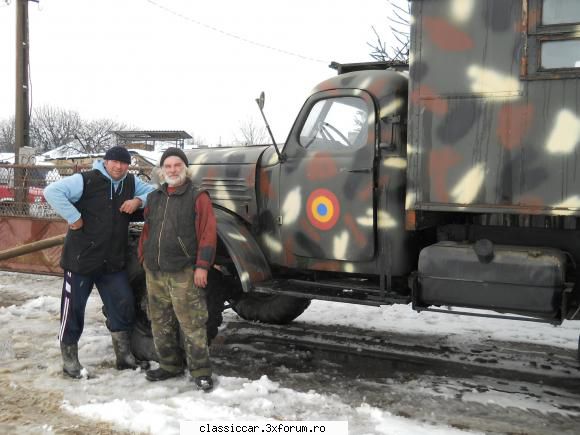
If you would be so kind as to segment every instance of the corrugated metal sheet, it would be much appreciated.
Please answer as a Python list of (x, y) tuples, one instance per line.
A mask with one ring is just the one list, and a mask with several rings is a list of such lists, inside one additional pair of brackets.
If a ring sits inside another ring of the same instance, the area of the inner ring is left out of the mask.
[[(66, 233), (68, 226), (64, 220), (53, 220), (33, 218), (15, 217), (0, 216), (0, 250), (4, 250), (58, 235)], [(59, 266), (62, 247), (54, 247), (0, 262), (0, 270), (57, 275), (62, 275), (62, 270)]]

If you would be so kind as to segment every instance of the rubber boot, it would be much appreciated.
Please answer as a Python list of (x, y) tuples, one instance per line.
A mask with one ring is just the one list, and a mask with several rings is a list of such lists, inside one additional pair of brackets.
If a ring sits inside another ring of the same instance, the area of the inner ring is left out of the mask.
[(145, 369), (149, 369), (149, 362), (137, 360), (131, 352), (131, 336), (129, 331), (118, 331), (116, 332), (111, 332), (113, 347), (116, 358), (116, 366), (117, 370), (132, 369), (140, 368)]
[(194, 378), (194, 382), (198, 389), (202, 390), (204, 392), (210, 392), (213, 388), (213, 381), (211, 377), (212, 376), (199, 376)]
[(193, 379), (193, 381), (197, 387), (205, 393), (209, 393), (213, 388), (213, 381), (210, 376), (198, 376)]
[(78, 359), (78, 343), (70, 344), (66, 344), (60, 341), (60, 345), (63, 363), (63, 373), (67, 376), (76, 379), (80, 379), (83, 368)]
[(146, 375), (146, 379), (151, 382), (162, 381), (172, 378), (179, 377), (183, 376), (183, 371), (173, 372), (168, 371), (162, 368), (156, 368), (158, 369), (147, 370)]

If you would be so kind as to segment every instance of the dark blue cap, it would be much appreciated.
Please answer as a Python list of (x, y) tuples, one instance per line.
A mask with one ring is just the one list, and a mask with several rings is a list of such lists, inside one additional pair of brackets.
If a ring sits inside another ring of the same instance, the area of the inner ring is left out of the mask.
[(107, 151), (104, 158), (106, 160), (114, 160), (126, 163), (131, 165), (131, 156), (129, 152), (126, 148), (119, 146), (114, 146)]

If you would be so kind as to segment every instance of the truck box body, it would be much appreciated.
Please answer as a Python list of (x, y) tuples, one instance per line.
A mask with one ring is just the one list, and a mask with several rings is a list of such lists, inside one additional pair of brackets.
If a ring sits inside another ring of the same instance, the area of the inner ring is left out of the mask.
[(407, 209), (485, 213), (535, 214), (575, 216), (580, 215), (580, 162), (577, 149), (580, 143), (580, 46), (577, 23), (580, 19), (577, 2), (546, 0), (420, 0), (412, 2), (413, 23), (410, 60)]

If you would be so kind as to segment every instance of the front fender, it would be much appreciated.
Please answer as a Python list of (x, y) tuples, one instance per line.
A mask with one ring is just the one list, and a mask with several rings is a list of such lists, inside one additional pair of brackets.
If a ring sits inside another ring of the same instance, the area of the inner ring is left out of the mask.
[(249, 292), (254, 284), (271, 278), (272, 275), (270, 266), (260, 247), (253, 236), (241, 220), (234, 215), (221, 208), (214, 206), (214, 211), (217, 222), (217, 235), (226, 248), (236, 268), (244, 292)]

